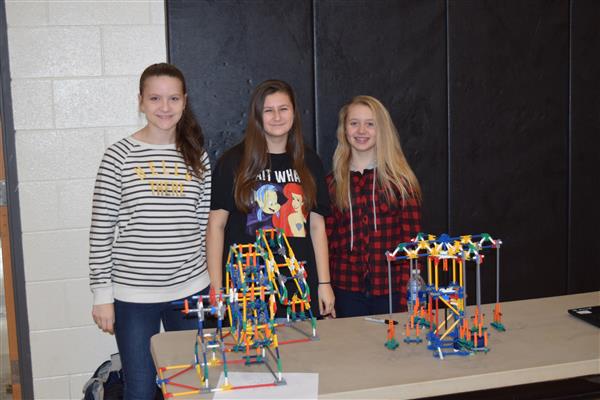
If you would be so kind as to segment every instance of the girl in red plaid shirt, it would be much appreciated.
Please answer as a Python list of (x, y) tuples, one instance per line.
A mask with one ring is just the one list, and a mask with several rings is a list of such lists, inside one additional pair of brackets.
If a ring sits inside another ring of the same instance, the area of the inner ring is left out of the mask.
[[(388, 281), (386, 250), (394, 249), (399, 243), (410, 241), (420, 230), (420, 207), (421, 193), (420, 186), (402, 151), (397, 131), (388, 112), (381, 102), (371, 96), (357, 96), (340, 110), (337, 132), (338, 143), (333, 160), (333, 172), (326, 176), (332, 202), (332, 214), (325, 219), (329, 246), (329, 263), (336, 302), (335, 306), (337, 317), (348, 317), (389, 312)], [(401, 262), (392, 263), (392, 292), (394, 311), (406, 310), (406, 287), (409, 277), (408, 264)]]

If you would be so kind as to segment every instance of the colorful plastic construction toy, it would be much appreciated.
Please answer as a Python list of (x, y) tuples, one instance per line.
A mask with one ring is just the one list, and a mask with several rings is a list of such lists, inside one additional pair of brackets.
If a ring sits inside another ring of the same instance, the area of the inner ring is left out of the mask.
[[(316, 318), (311, 310), (310, 301), (310, 288), (307, 281), (307, 273), (303, 262), (297, 260), (286, 236), (283, 231), (272, 229), (258, 230), (256, 246), (263, 249), (263, 256), (265, 263), (268, 280), (280, 304), (286, 307), (286, 321), (278, 320), (280, 324), (285, 322), (289, 326), (295, 327), (297, 325), (289, 322), (311, 321), (311, 333), (306, 335), (314, 339), (317, 339), (316, 326)], [(228, 260), (228, 275), (230, 262)]]
[[(488, 352), (488, 333), (481, 307), (480, 267), (484, 259), (483, 250), (496, 249), (496, 299), (491, 326), (500, 331), (504, 331), (506, 327), (502, 324), (499, 298), (500, 248), (502, 243), (500, 239), (493, 239), (489, 234), (467, 235), (453, 238), (444, 233), (438, 238), (420, 233), (411, 242), (401, 243), (392, 251), (386, 252), (388, 263), (389, 292), (391, 293), (391, 262), (409, 259), (410, 273), (407, 294), (409, 320), (406, 325), (404, 343), (422, 343), (421, 333), (425, 331), (429, 350), (432, 350), (435, 357), (443, 358), (450, 355), (466, 356), (479, 352)], [(474, 261), (476, 268), (476, 305), (474, 315), (469, 319), (465, 309), (467, 261)], [(391, 294), (390, 297), (390, 322), (386, 347), (393, 349), (395, 341), (391, 313)], [(420, 258), (426, 258), (427, 274), (427, 284), (421, 278), (417, 263)], [(440, 277), (443, 273), (449, 283), (442, 287)], [(440, 321), (441, 310), (444, 315)]]
[[(257, 231), (256, 243), (236, 244), (230, 247), (226, 268), (226, 285), (218, 296), (212, 291), (210, 295), (196, 296), (183, 302), (183, 313), (196, 316), (198, 320), (198, 329), (194, 352), (194, 360), (192, 364), (170, 366), (159, 368), (157, 382), (161, 387), (165, 398), (228, 390), (273, 386), (285, 384), (278, 345), (317, 339), (316, 320), (310, 308), (310, 293), (304, 264), (296, 259), (287, 239), (282, 232), (270, 229)], [(264, 365), (273, 375), (274, 381), (252, 385), (236, 386), (229, 382), (229, 365), (242, 363), (248, 366), (256, 364)], [(304, 335), (304, 339), (300, 339), (279, 343), (277, 329), (283, 326), (290, 326)], [(200, 382), (198, 387), (178, 383), (176, 377), (194, 369)], [(219, 388), (209, 382), (210, 367), (222, 367), (224, 382)], [(205, 330), (204, 323), (207, 313), (217, 316), (217, 327), (214, 332)], [(296, 326), (298, 322), (310, 321), (311, 330), (308, 334)], [(285, 317), (276, 318), (277, 302), (286, 308)], [(226, 314), (229, 322), (229, 332), (224, 334), (223, 322)], [(184, 391), (169, 392), (169, 385), (179, 388)], [(224, 342), (227, 337), (231, 338), (233, 343)], [(234, 358), (235, 353), (242, 354), (241, 358)], [(173, 375), (167, 376), (168, 371), (174, 371)]]

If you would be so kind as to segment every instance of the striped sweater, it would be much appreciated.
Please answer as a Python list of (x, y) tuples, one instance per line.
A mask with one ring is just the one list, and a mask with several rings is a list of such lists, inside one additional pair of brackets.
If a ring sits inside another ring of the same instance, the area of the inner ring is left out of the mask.
[(110, 146), (103, 156), (95, 183), (90, 234), (90, 284), (94, 297), (94, 304), (112, 303), (114, 298), (123, 301), (141, 303), (165, 302), (188, 296), (208, 286), (209, 282), (205, 253), (206, 228), (210, 206), (211, 176), (209, 159), (206, 151), (202, 156), (202, 161), (206, 169), (201, 180), (189, 173), (181, 154), (174, 145), (155, 145), (144, 143), (128, 137)]

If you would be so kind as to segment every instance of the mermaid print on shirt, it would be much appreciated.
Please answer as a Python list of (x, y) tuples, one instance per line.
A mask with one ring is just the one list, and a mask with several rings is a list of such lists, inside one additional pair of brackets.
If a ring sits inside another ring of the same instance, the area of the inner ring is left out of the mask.
[(281, 171), (264, 170), (257, 178), (258, 182), (254, 195), (254, 202), (247, 217), (246, 229), (248, 234), (255, 235), (257, 229), (279, 228), (289, 237), (306, 237), (307, 212), (304, 206), (304, 197), (298, 174), (293, 168)]

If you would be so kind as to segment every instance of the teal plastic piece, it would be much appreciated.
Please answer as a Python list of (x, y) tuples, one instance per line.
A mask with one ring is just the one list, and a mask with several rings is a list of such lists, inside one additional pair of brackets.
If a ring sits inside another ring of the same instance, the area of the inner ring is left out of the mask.
[(502, 332), (506, 331), (506, 330), (505, 326), (501, 323), (497, 322), (493, 322), (489, 324), (497, 330)]
[(390, 350), (395, 350), (399, 345), (398, 341), (394, 338), (391, 339), (385, 342), (385, 347), (389, 349)]

